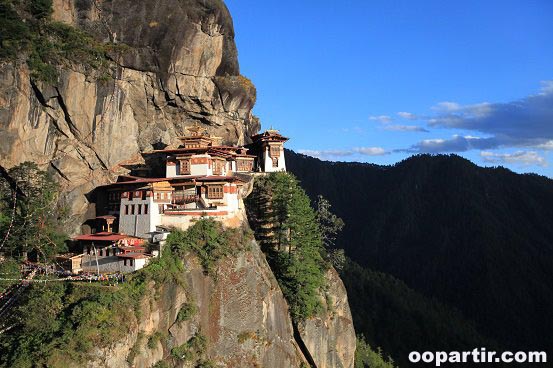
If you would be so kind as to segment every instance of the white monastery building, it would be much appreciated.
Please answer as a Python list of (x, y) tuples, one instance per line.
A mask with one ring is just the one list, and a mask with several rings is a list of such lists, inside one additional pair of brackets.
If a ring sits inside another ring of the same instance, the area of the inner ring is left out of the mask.
[(221, 221), (227, 226), (232, 227), (239, 226), (243, 219), (243, 200), (252, 173), (286, 171), (283, 145), (288, 139), (279, 134), (277, 130), (270, 130), (252, 137), (252, 143), (246, 146), (228, 146), (215, 144), (217, 139), (196, 125), (188, 129), (191, 134), (179, 138), (182, 144), (179, 148), (153, 151), (144, 154), (162, 156), (165, 167), (165, 177), (157, 178), (149, 178), (134, 176), (121, 176), (116, 183), (103, 187), (107, 190), (108, 200), (108, 213), (118, 218), (119, 233), (146, 239), (160, 227), (187, 229), (192, 222), (202, 217), (211, 217)]

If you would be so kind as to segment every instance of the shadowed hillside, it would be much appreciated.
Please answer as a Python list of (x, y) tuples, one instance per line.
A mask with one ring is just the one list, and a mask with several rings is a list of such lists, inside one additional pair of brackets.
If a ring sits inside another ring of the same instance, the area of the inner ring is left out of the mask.
[[(346, 249), (346, 254), (362, 266), (393, 275), (416, 291), (459, 309), (467, 318), (475, 322), (478, 331), (506, 347), (520, 349), (548, 349), (553, 343), (553, 221), (553, 181), (537, 175), (519, 175), (503, 168), (482, 168), (458, 156), (415, 156), (389, 167), (355, 163), (334, 163), (326, 162), (287, 151), (288, 169), (295, 174), (311, 197), (321, 194), (331, 201), (334, 211), (347, 223), (338, 244)], [(356, 326), (366, 325), (365, 317), (355, 310), (360, 294), (349, 293)], [(376, 345), (385, 345), (377, 339)]]

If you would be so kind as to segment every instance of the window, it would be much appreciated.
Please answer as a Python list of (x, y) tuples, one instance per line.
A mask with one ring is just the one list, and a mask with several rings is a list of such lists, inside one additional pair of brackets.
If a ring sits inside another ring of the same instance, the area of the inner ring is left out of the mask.
[(216, 175), (221, 175), (222, 173), (223, 168), (224, 164), (224, 161), (218, 160), (213, 160), (213, 174)]
[(99, 254), (100, 257), (104, 256), (103, 255), (103, 249), (100, 249)]
[(253, 169), (253, 160), (237, 160), (237, 171), (252, 171)]
[(142, 191), (141, 194), (141, 199), (144, 200), (147, 198), (147, 191)]
[(124, 266), (127, 266), (127, 259), (124, 259)]
[(130, 259), (129, 262), (129, 264), (132, 268), (133, 264), (133, 259)]
[(128, 195), (129, 200), (132, 200), (133, 198), (133, 196), (134, 192), (129, 192)]
[(221, 185), (214, 185), (212, 186), (208, 186), (208, 198), (211, 199), (222, 199), (223, 197), (223, 186)]
[(137, 206), (137, 214), (140, 215), (142, 211), (142, 206), (143, 205), (139, 204)]
[(280, 146), (270, 146), (270, 156), (276, 157), (280, 156), (280, 151), (281, 153)]
[(125, 215), (128, 215), (129, 213), (129, 205), (125, 205)]
[(144, 206), (144, 214), (147, 215), (148, 213), (149, 206), (150, 205), (146, 204)]
[(278, 168), (278, 158), (273, 158), (272, 160), (272, 164), (273, 168)]
[(134, 215), (135, 213), (135, 205), (131, 205), (131, 215)]
[(180, 164), (179, 175), (185, 175), (190, 174), (190, 161), (188, 160), (180, 160)]

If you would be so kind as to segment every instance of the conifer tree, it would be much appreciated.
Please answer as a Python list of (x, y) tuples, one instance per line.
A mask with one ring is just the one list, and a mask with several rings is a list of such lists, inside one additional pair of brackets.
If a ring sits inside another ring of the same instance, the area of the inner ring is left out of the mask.
[[(253, 192), (247, 200), (248, 215), (257, 235), (261, 234), (268, 260), (275, 274), (290, 307), (292, 318), (297, 322), (315, 315), (319, 312), (322, 306), (319, 292), (325, 283), (324, 273), (328, 264), (324, 260), (325, 251), (323, 245), (321, 231), (318, 224), (315, 212), (310, 205), (310, 200), (293, 175), (286, 173), (273, 173), (256, 180)], [(264, 229), (268, 228), (272, 230), (269, 235)]]
[(0, 241), (3, 246), (3, 251), (14, 256), (20, 255), (26, 252), (33, 252), (42, 259), (47, 259), (65, 248), (65, 237), (60, 229), (65, 217), (65, 210), (58, 205), (59, 186), (48, 173), (39, 169), (35, 163), (25, 162), (9, 170), (0, 181)]

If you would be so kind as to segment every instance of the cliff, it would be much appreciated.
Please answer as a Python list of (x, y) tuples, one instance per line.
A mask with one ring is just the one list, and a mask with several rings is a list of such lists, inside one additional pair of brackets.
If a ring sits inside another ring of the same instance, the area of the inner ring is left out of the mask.
[(111, 0), (54, 0), (51, 18), (55, 21), (63, 22), (92, 35), (97, 42), (106, 42), (120, 48), (118, 53), (108, 53), (110, 66), (106, 74), (72, 60), (56, 66), (58, 76), (55, 81), (44, 82), (33, 77), (25, 55), (0, 63), (0, 132), (2, 139), (0, 150), (0, 165), (10, 167), (25, 161), (33, 161), (55, 174), (62, 185), (65, 200), (73, 217), (73, 228), (76, 233), (82, 219), (94, 210), (85, 196), (94, 188), (114, 180), (118, 174), (128, 172), (129, 165), (143, 163), (141, 152), (176, 144), (175, 138), (182, 135), (186, 126), (199, 122), (215, 136), (220, 136), (225, 143), (243, 144), (260, 126), (251, 112), (257, 94), (252, 83), (240, 75), (231, 16), (222, 1), (168, 0), (155, 1)]
[[(245, 144), (259, 129), (259, 121), (251, 112), (256, 96), (255, 86), (239, 72), (232, 20), (226, 7), (221, 0), (162, 0), (158, 1), (112, 0), (54, 0), (50, 18), (31, 19), (39, 31), (27, 40), (50, 42), (50, 37), (62, 37), (63, 43), (40, 45), (0, 62), (0, 166), (8, 168), (25, 161), (32, 161), (49, 170), (61, 184), (63, 199), (72, 214), (71, 232), (77, 232), (84, 219), (96, 213), (88, 195), (95, 187), (114, 181), (117, 176), (144, 162), (141, 153), (178, 144), (177, 137), (183, 135), (187, 126), (199, 123), (227, 144)], [(15, 311), (23, 327), (12, 336), (0, 336), (16, 343), (0, 344), (2, 364), (21, 366), (79, 366), (100, 367), (163, 367), (162, 362), (181, 367), (194, 366), (203, 360), (219, 367), (299, 367), (314, 362), (317, 367), (353, 367), (355, 339), (345, 288), (334, 272), (329, 270), (324, 315), (307, 320), (298, 330), (292, 324), (286, 300), (256, 241), (246, 248), (221, 260), (213, 273), (207, 274), (195, 256), (188, 254), (178, 277), (182, 282), (152, 277), (156, 263), (129, 278), (133, 281), (117, 286), (59, 283), (32, 286)], [(17, 10), (10, 16), (22, 18), (22, 23), (29, 23), (27, 3), (6, 2)], [(103, 50), (95, 56), (103, 60), (78, 60), (89, 46)], [(50, 66), (55, 66), (55, 78), (45, 74)], [(65, 41), (77, 43), (84, 39), (88, 44), (68, 46)], [(65, 58), (51, 61), (58, 52)], [(47, 56), (37, 64), (40, 52)], [(49, 36), (39, 35), (42, 31), (55, 33)]]
[[(145, 318), (133, 321), (134, 326), (124, 340), (111, 347), (97, 351), (94, 355), (99, 358), (88, 363), (88, 367), (150, 367), (161, 360), (172, 362), (171, 349), (187, 342), (198, 332), (206, 338), (205, 358), (220, 367), (299, 367), (305, 360), (292, 335), (292, 324), (287, 312), (287, 305), (273, 275), (256, 243), (252, 242), (250, 249), (228, 258), (219, 263), (213, 277), (206, 275), (196, 257), (187, 257), (185, 264), (184, 287), (174, 283), (150, 284), (150, 293), (142, 301), (139, 315)], [(188, 303), (198, 309), (188, 320), (178, 322), (177, 317), (181, 307)], [(177, 365), (186, 367), (194, 362), (184, 360)], [(153, 345), (149, 340), (151, 336), (161, 336)]]
[(341, 282), (333, 277), (328, 281), (337, 281), (327, 290), (327, 299), (337, 302), (332, 317), (326, 315), (308, 320), (300, 336), (296, 335), (285, 299), (277, 281), (257, 243), (245, 236), (226, 250), (231, 254), (216, 261), (206, 270), (203, 258), (193, 252), (173, 253), (168, 249), (163, 256), (148, 267), (130, 276), (121, 285), (88, 283), (60, 283), (32, 284), (10, 318), (11, 322), (18, 321), (18, 328), (7, 334), (0, 332), (0, 367), (30, 367), (34, 366), (107, 368), (192, 367), (253, 367), (282, 368), (315, 366), (320, 367), (353, 368), (355, 340), (345, 290)]
[[(185, 263), (185, 287), (170, 283), (149, 285), (150, 293), (141, 303), (139, 315), (146, 317), (133, 322), (134, 326), (124, 340), (115, 345), (95, 352), (96, 360), (89, 362), (88, 367), (128, 367), (147, 368), (162, 360), (175, 363), (171, 356), (172, 348), (185, 344), (198, 333), (206, 337), (205, 359), (219, 367), (299, 367), (308, 362), (297, 343), (304, 344), (319, 368), (340, 368), (353, 367), (355, 347), (355, 336), (345, 290), (335, 271), (328, 271), (329, 288), (327, 296), (335, 307), (328, 306), (331, 312), (305, 322), (301, 327), (301, 341), (295, 341), (287, 304), (275, 278), (256, 242), (252, 241), (248, 250), (227, 258), (218, 264), (213, 276), (206, 275), (196, 257), (188, 257)], [(178, 322), (179, 310), (187, 304), (196, 306), (197, 310), (187, 321)], [(194, 362), (184, 360), (176, 366), (193, 366)], [(161, 336), (152, 345), (151, 336)]]

